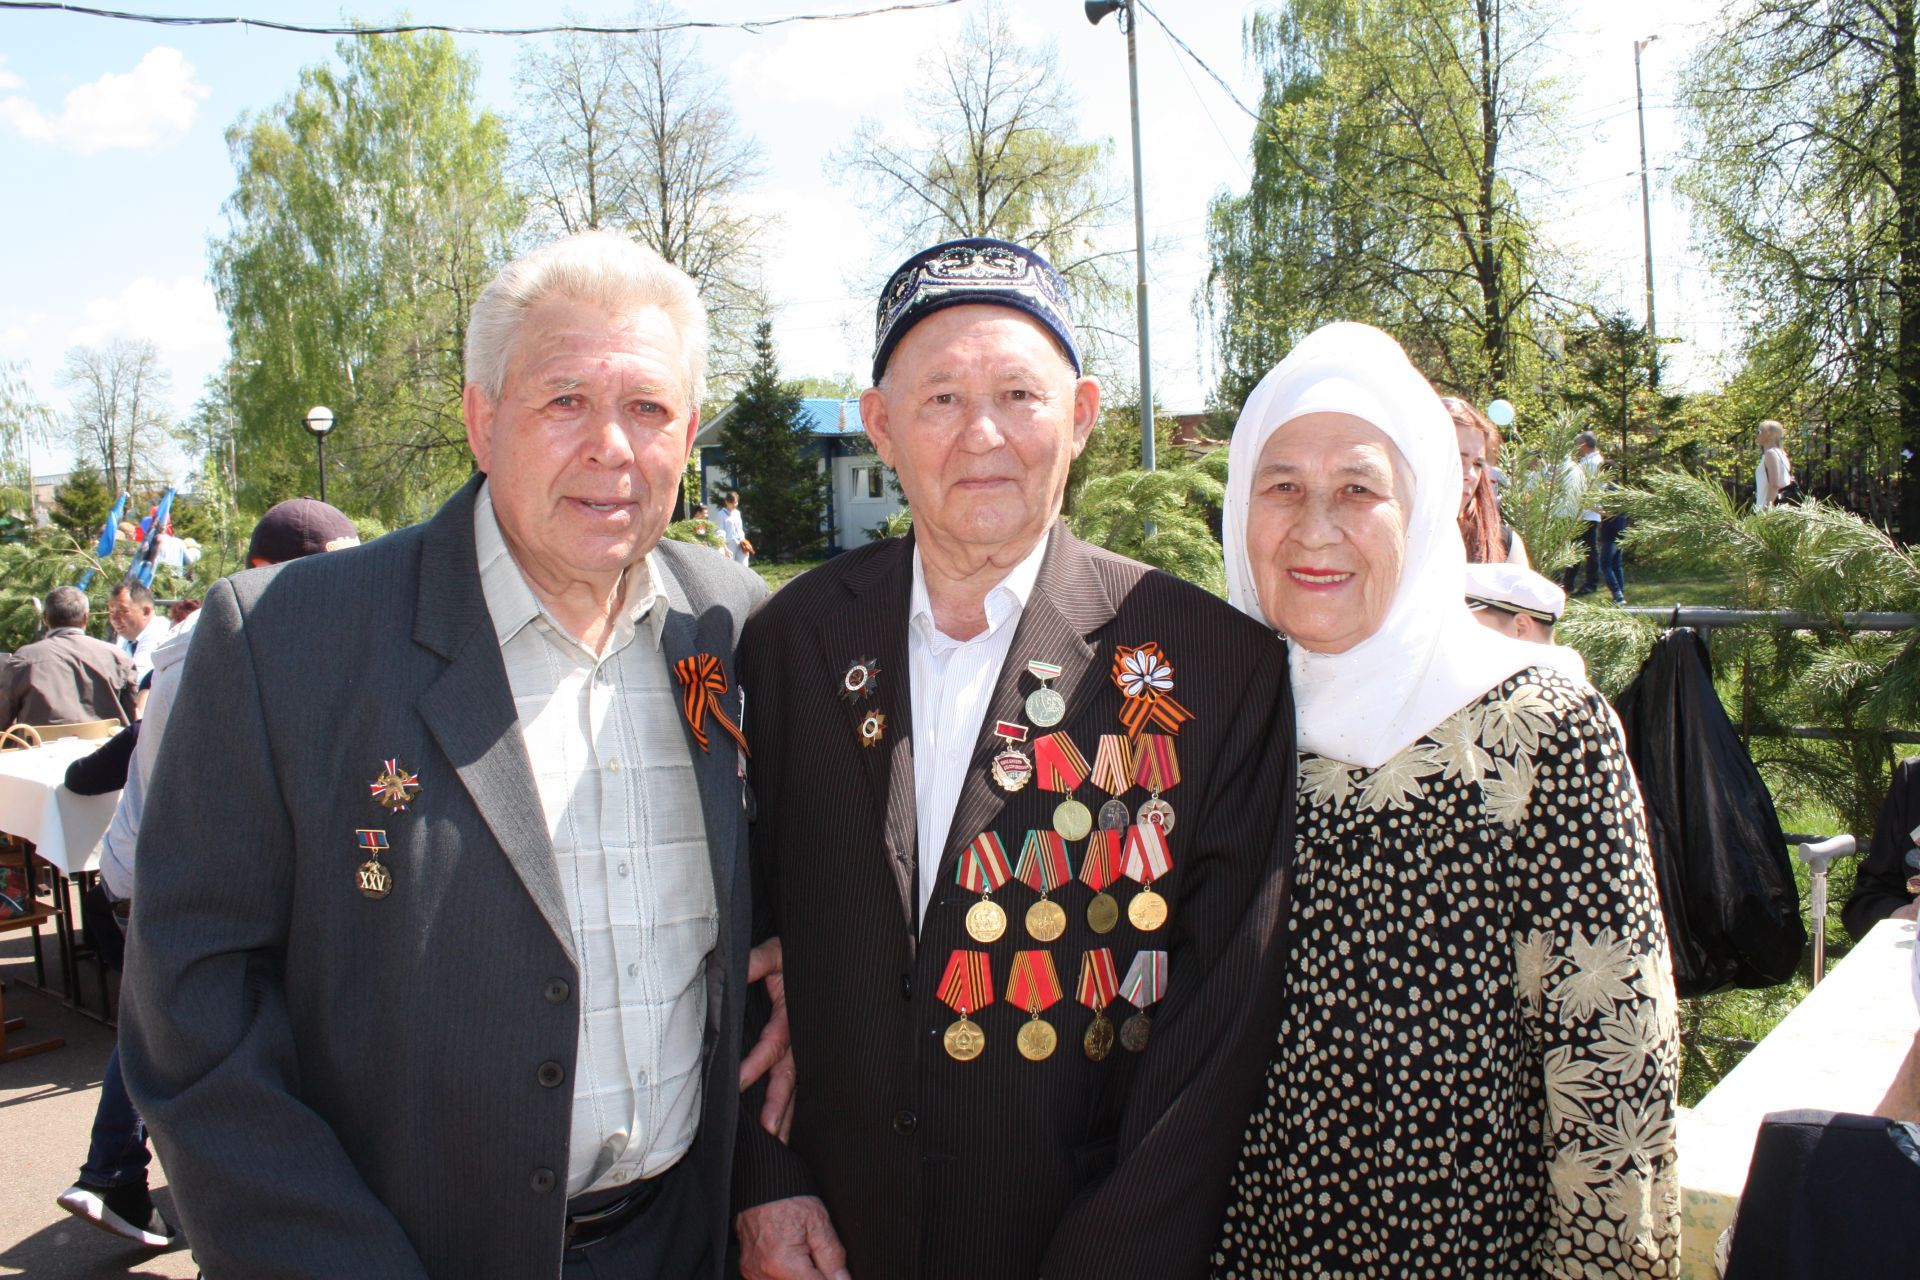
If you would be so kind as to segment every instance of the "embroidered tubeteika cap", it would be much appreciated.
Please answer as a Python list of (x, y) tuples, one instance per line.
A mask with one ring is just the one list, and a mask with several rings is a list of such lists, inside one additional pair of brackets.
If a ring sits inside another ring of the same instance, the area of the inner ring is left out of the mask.
[(1073, 328), (1069, 298), (1063, 277), (1044, 257), (1027, 247), (997, 239), (970, 238), (947, 241), (915, 254), (897, 269), (882, 292), (876, 311), (876, 344), (871, 377), (877, 386), (895, 345), (915, 323), (942, 308), (965, 304), (1001, 305), (1023, 311), (1048, 329), (1058, 341), (1077, 375), (1082, 369), (1082, 359)]

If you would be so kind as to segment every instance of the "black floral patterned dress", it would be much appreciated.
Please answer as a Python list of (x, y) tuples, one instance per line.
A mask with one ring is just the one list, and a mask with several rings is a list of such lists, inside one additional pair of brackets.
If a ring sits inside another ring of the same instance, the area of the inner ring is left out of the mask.
[(1678, 1047), (1669, 957), (1638, 793), (1610, 709), (1590, 688), (1535, 668), (1508, 680), (1375, 770), (1301, 756), (1287, 1004), (1264, 1100), (1250, 1120), (1214, 1270), (1217, 1276), (1485, 1280), (1512, 1277), (1677, 1276), (1680, 1221), (1673, 1149)]

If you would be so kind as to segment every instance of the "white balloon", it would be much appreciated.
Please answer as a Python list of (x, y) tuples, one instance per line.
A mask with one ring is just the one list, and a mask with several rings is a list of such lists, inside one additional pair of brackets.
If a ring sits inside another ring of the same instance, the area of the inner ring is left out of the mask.
[(1496, 399), (1489, 404), (1487, 410), (1487, 418), (1497, 426), (1505, 428), (1514, 422), (1516, 414), (1512, 405), (1504, 399)]

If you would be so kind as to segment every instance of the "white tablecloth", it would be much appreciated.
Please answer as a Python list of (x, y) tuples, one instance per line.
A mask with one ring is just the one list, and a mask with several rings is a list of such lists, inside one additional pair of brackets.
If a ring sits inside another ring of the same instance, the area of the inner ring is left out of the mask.
[(1872, 1115), (1892, 1084), (1920, 1026), (1910, 982), (1915, 926), (1911, 921), (1883, 920), (1830, 971), (1825, 979), (1692, 1110), (1680, 1113), (1677, 1130), (1683, 1218), (1682, 1276), (1713, 1280), (1713, 1244), (1733, 1221), (1762, 1118), (1772, 1112), (1803, 1108)]
[(35, 842), (38, 855), (66, 874), (99, 869), (98, 845), (112, 818), (119, 795), (118, 791), (99, 796), (78, 796), (62, 784), (69, 763), (101, 747), (98, 740), (58, 739), (37, 749), (0, 752), (0, 830)]

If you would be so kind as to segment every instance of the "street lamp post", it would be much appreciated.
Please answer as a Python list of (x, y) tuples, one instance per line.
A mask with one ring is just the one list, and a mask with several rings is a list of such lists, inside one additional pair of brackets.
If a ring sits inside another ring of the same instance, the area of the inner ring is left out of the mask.
[(305, 428), (315, 437), (319, 467), (319, 500), (326, 502), (325, 456), (324, 442), (327, 435), (334, 427), (335, 417), (332, 411), (324, 406), (316, 406), (309, 410), (303, 421)]
[(1156, 466), (1156, 457), (1148, 311), (1148, 291), (1145, 255), (1142, 154), (1136, 44), (1137, 8), (1133, 0), (1085, 0), (1084, 9), (1089, 22), (1096, 25), (1108, 14), (1125, 9), (1123, 21), (1127, 41), (1133, 156), (1134, 211), (1136, 230), (1136, 285), (1139, 352), (1139, 390), (1142, 469), (1152, 472)]

